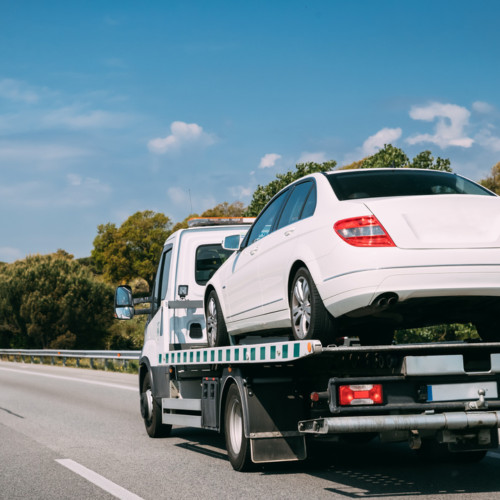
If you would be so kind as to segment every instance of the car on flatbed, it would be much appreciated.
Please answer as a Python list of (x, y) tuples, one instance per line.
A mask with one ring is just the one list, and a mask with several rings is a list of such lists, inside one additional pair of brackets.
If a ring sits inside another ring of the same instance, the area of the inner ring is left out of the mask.
[(500, 198), (489, 190), (459, 175), (435, 170), (392, 168), (337, 171), (306, 176), (284, 188), (264, 208), (243, 239), (233, 235), (226, 238), (223, 247), (235, 251), (207, 284), (204, 297), (208, 339), (211, 346), (234, 344), (244, 337), (282, 333), (298, 340), (317, 338), (327, 345), (342, 336), (358, 336), (364, 345), (390, 344), (396, 329), (455, 323), (472, 323), (484, 341), (500, 340), (500, 331), (496, 317), (500, 304)]

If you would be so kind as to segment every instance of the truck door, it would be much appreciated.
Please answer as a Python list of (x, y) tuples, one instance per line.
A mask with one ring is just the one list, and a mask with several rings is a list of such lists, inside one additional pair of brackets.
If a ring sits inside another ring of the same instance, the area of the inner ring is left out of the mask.
[[(160, 261), (156, 275), (152, 296), (151, 311), (146, 331), (146, 341), (154, 341), (158, 343), (158, 348), (163, 350), (165, 342), (164, 335), (164, 330), (169, 331), (168, 327), (164, 329), (164, 323), (169, 321), (167, 308), (162, 307), (162, 303), (165, 299), (168, 288), (170, 273), (172, 250), (172, 246), (168, 246), (163, 252)], [(170, 339), (166, 339), (167, 344)]]

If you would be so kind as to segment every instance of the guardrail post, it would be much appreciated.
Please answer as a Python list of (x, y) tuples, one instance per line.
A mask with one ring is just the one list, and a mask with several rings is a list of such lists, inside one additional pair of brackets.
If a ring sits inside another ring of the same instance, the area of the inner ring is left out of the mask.
[(53, 355), (51, 358), (51, 365), (54, 365), (55, 363), (55, 359)]
[(76, 366), (79, 367), (80, 367), (80, 358), (76, 358)]
[(66, 357), (63, 357), (62, 360), (63, 360), (62, 363), (63, 361), (63, 366), (66, 366)]
[(95, 369), (94, 363), (94, 359), (92, 358), (90, 358), (90, 365), (91, 369)]

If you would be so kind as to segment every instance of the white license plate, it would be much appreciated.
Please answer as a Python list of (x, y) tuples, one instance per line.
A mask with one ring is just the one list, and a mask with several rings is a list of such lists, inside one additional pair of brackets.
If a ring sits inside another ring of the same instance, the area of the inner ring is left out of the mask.
[(427, 401), (454, 401), (459, 400), (475, 401), (479, 399), (478, 390), (484, 389), (486, 399), (498, 398), (498, 390), (496, 382), (474, 382), (472, 383), (450, 384), (442, 384), (428, 385), (427, 388), (428, 396)]

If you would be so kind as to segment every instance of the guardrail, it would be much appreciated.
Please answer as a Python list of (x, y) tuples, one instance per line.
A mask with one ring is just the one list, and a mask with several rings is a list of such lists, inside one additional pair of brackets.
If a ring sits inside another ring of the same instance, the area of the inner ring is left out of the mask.
[(76, 366), (80, 366), (80, 359), (89, 359), (91, 368), (95, 368), (94, 360), (104, 360), (104, 367), (106, 370), (108, 360), (115, 361), (120, 361), (126, 369), (128, 361), (135, 360), (139, 360), (141, 351), (125, 351), (127, 350), (115, 351), (106, 350), (100, 351), (74, 350), (48, 350), (44, 349), (40, 350), (26, 349), (0, 349), (0, 360), (4, 357), (14, 357), (14, 360), (21, 359), (24, 363), (28, 357), (30, 363), (35, 363), (37, 358), (41, 361), (44, 358), (51, 358), (51, 364), (55, 364), (55, 359), (62, 359), (62, 363), (65, 367), (67, 359), (76, 359)]

